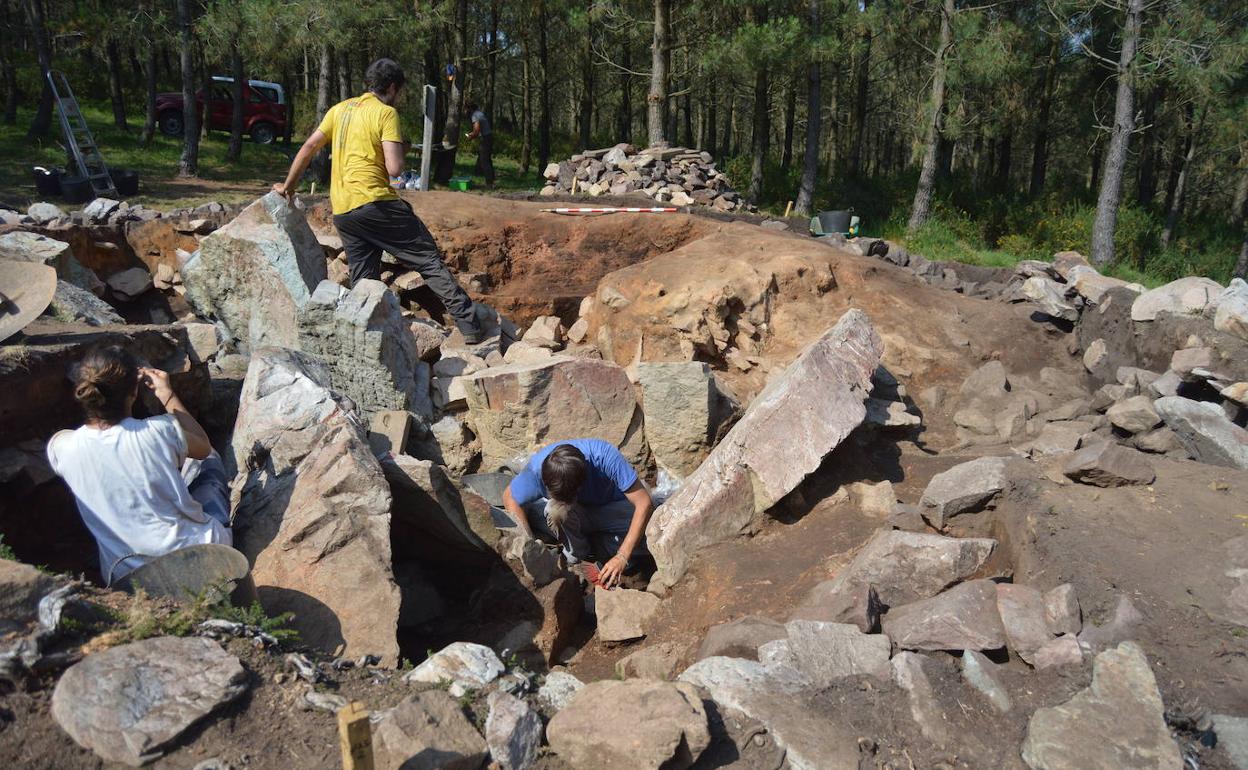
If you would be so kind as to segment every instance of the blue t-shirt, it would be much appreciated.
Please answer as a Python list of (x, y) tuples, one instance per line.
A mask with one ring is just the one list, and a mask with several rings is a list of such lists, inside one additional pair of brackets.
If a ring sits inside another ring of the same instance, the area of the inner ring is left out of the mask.
[(574, 439), (554, 443), (534, 453), (524, 468), (509, 484), (512, 498), (521, 505), (549, 497), (541, 478), (541, 468), (546, 457), (560, 445), (567, 444), (574, 446), (584, 454), (588, 465), (585, 481), (578, 493), (578, 502), (584, 505), (596, 506), (626, 499), (623, 493), (638, 481), (637, 474), (631, 465), (613, 444), (599, 439)]

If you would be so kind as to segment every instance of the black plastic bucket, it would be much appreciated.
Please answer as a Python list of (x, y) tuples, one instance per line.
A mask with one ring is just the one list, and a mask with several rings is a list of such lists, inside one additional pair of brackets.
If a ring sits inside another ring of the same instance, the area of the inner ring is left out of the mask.
[(59, 197), (61, 193), (61, 171), (55, 168), (35, 167), (31, 170), (38, 195), (42, 198)]
[(110, 171), (110, 176), (118, 195), (123, 198), (137, 195), (139, 190), (139, 176), (137, 172), (129, 169), (115, 169)]
[(69, 203), (87, 203), (96, 197), (90, 180), (84, 177), (77, 177), (61, 176), (60, 181), (61, 193), (64, 200)]
[(818, 216), (821, 230), (824, 234), (835, 233), (849, 233), (852, 210), (819, 211)]

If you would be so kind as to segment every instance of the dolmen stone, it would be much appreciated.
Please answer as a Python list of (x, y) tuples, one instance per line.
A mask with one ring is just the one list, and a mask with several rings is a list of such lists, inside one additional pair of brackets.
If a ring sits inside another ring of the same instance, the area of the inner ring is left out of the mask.
[(1140, 294), (1131, 306), (1131, 321), (1154, 321), (1162, 311), (1178, 315), (1199, 314), (1222, 294), (1224, 288), (1213, 279), (1197, 276), (1188, 276)]
[(486, 742), (465, 714), (457, 700), (441, 690), (429, 690), (409, 697), (380, 715), (372, 729), (375, 770), (477, 770), (485, 763), (488, 753)]
[(1120, 445), (1111, 441), (1099, 441), (1077, 450), (1065, 463), (1063, 474), (1075, 481), (1101, 487), (1113, 487), (1153, 483), (1156, 476), (1154, 469), (1143, 453)]
[(647, 442), (659, 467), (676, 478), (683, 479), (695, 472), (717, 441), (723, 425), (735, 416), (736, 405), (720, 391), (707, 363), (689, 361), (685, 362), (640, 362), (636, 367), (638, 384), (641, 392)]
[(866, 315), (857, 309), (846, 312), (834, 327), (809, 346), (752, 402), (744, 415), (674, 496), (657, 510), (647, 529), (648, 545), (659, 567), (649, 586), (654, 592), (669, 589), (683, 574), (690, 558), (701, 548), (736, 536), (820, 466), (822, 459), (848, 436), (866, 417), (865, 401), (871, 389), (871, 375), (879, 364), (883, 345)]
[(1152, 672), (1142, 650), (1133, 642), (1123, 642), (1115, 648), (1103, 652), (1094, 659), (1092, 684), (1061, 705), (1037, 710), (1032, 716), (1022, 748), (1022, 759), (1034, 770), (1083, 770), (1090, 768), (1131, 768), (1135, 770), (1174, 770), (1183, 766), (1178, 745), (1172, 737), (1163, 715), (1163, 704)]
[(1196, 401), (1178, 396), (1159, 398), (1155, 403), (1155, 408), (1168, 427), (1174, 431), (1179, 441), (1192, 457), (1199, 462), (1233, 468), (1248, 469), (1248, 431), (1232, 422), (1218, 404)]
[(588, 684), (573, 695), (566, 707), (552, 718), (547, 729), (548, 742), (555, 753), (572, 767), (606, 770), (682, 770), (691, 766), (709, 745), (711, 740), (705, 708), (695, 687), (689, 683), (636, 679), (623, 681), (605, 680)]
[(932, 597), (949, 587), (976, 574), (996, 548), (997, 541), (987, 538), (953, 538), (935, 534), (917, 533), (899, 530), (879, 530), (847, 566), (834, 577), (828, 592), (852, 590), (857, 587), (873, 586), (881, 603), (897, 606)]
[(788, 648), (793, 666), (812, 681), (816, 687), (826, 687), (844, 677), (866, 674), (882, 678), (887, 678), (891, 646), (888, 636), (881, 634), (866, 634), (855, 625), (804, 620), (794, 620), (786, 624)]
[(957, 465), (933, 477), (924, 492), (920, 502), (927, 510), (927, 517), (934, 527), (942, 528), (953, 515), (981, 509), (1004, 489), (1006, 483), (1005, 474), (1005, 457), (983, 457)]
[(1007, 636), (997, 605), (997, 585), (991, 581), (980, 579), (961, 584), (936, 596), (891, 609), (882, 620), (883, 630), (899, 648), (911, 650), (990, 650), (1006, 646)]
[(186, 729), (246, 692), (248, 676), (237, 658), (224, 651), (216, 642), (200, 637), (157, 637), (92, 653), (66, 671), (58, 681), (52, 695), (51, 712), (57, 724), (79, 744), (105, 760), (138, 767), (159, 758)]
[(1046, 619), (1045, 596), (1037, 589), (1023, 585), (1002, 583), (997, 585), (997, 606), (1004, 628), (1009, 648), (1027, 663), (1034, 663), (1035, 652), (1053, 639)]
[(204, 238), (197, 253), (182, 265), (181, 272), (188, 299), (201, 316), (218, 320), (246, 349), (269, 345), (298, 349), (297, 311), (311, 298), (313, 291), (328, 277), (324, 252), (307, 222), (304, 211), (276, 193), (268, 193), (247, 207), (233, 220)]
[(331, 388), (328, 368), (308, 355), (276, 348), (254, 349), (243, 387), (232, 442), (238, 473), (233, 524), (235, 546), (249, 558), (261, 602), (269, 613), (294, 612), (293, 624), (305, 643), (331, 653), (345, 642), (345, 656), (378, 655), (388, 665), (398, 664), (397, 625), (401, 599), (391, 568), (391, 492), (381, 468), (368, 446), (366, 425)]
[(718, 624), (709, 628), (697, 654), (698, 659), (719, 656), (755, 659), (757, 648), (767, 642), (788, 637), (784, 624), (768, 618), (759, 616), (746, 616), (729, 622)]

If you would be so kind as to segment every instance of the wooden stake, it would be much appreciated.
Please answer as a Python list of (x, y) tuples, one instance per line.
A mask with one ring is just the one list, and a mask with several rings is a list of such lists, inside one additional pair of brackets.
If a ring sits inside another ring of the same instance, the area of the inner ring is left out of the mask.
[(369, 717), (369, 713), (360, 702), (353, 702), (338, 711), (337, 716), (343, 766), (344, 770), (374, 770), (374, 764)]
[(787, 204), (784, 215), (786, 219), (790, 216), (794, 205), (794, 201), (790, 200)]

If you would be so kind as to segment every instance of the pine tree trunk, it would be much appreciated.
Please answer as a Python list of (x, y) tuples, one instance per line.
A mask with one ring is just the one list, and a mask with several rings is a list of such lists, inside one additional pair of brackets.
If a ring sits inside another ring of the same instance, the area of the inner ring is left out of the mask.
[(530, 49), (527, 36), (523, 42), (521, 119), (522, 133), (522, 141), (520, 155), (521, 174), (526, 174), (530, 168), (532, 148), (532, 114)]
[(769, 148), (769, 79), (767, 69), (759, 67), (755, 77), (751, 143), (751, 176), (746, 198), (752, 203), (757, 204), (762, 196), (766, 156)]
[(833, 68), (831, 88), (829, 90), (829, 128), (826, 143), (828, 150), (826, 176), (830, 179), (835, 177), (838, 155), (838, 142), (841, 138), (838, 123), (838, 92), (840, 79), (838, 70)]
[(158, 84), (157, 69), (158, 63), (156, 46), (149, 40), (144, 65), (145, 87), (145, 118), (143, 130), (141, 136), (141, 144), (145, 146), (149, 144), (155, 133), (157, 125), (156, 99)]
[(718, 128), (717, 124), (718, 112), (716, 81), (712, 78), (709, 83), (709, 91), (707, 97), (707, 104), (704, 116), (704, 136), (701, 146), (711, 153), (715, 153), (717, 148)]
[(1137, 178), (1137, 187), (1136, 202), (1141, 207), (1151, 206), (1156, 193), (1157, 182), (1156, 167), (1157, 128), (1155, 124), (1156, 111), (1163, 94), (1164, 87), (1159, 84), (1152, 88), (1145, 103), (1142, 119), (1143, 123)]
[(928, 109), (930, 113), (927, 124), (924, 154), (918, 183), (907, 227), (908, 233), (913, 234), (923, 225), (929, 216), (938, 164), (938, 157), (941, 141), (941, 118), (944, 108), (946, 65), (946, 57), (952, 42), (952, 23), (955, 10), (954, 0), (942, 0), (940, 35), (933, 65), (932, 83)]
[(244, 122), (244, 92), (245, 72), (243, 58), (236, 38), (232, 44), (230, 52), (231, 72), (234, 79), (230, 138), (226, 156), (227, 161), (237, 161), (241, 156)]
[(723, 125), (722, 142), (719, 154), (720, 158), (725, 161), (731, 156), (731, 136), (734, 123), (734, 99), (730, 90)]
[(27, 139), (42, 136), (47, 133), (51, 123), (52, 113), (52, 96), (50, 86), (47, 80), (47, 74), (51, 68), (51, 51), (47, 31), (42, 0), (26, 0), (27, 13), (33, 38), (39, 71), (41, 92), (35, 116), (27, 133)]
[(1128, 0), (1117, 72), (1117, 87), (1114, 122), (1109, 146), (1105, 158), (1092, 233), (1091, 260), (1095, 265), (1107, 265), (1114, 260), (1114, 235), (1121, 196), (1122, 181), (1127, 161), (1130, 135), (1134, 128), (1134, 63), (1137, 45), (1140, 34), (1143, 0)]
[[(856, 95), (854, 109), (853, 143), (850, 158), (850, 172), (855, 178), (861, 175), (862, 157), (865, 138), (869, 91), (869, 65), (872, 36), (869, 28), (865, 28), (862, 37), (863, 50), (856, 64), (855, 71)], [(864, 14), (869, 5), (869, 0), (863, 0), (862, 10)]]
[[(621, 94), (616, 119), (615, 135), (618, 142), (631, 142), (632, 120), (631, 85), (630, 76), (627, 71), (619, 74)], [(627, 38), (622, 36), (621, 47), (621, 62), (624, 69), (631, 69), (631, 51)]]
[[(318, 74), (315, 107), (316, 120), (315, 125), (319, 126), (330, 106), (331, 89), (335, 74), (333, 70), (334, 54), (333, 48), (327, 42), (321, 42), (318, 54)], [(309, 172), (313, 180), (323, 185), (329, 182), (331, 169), (330, 149), (327, 144), (321, 148), (310, 163)]]
[(1188, 129), (1185, 135), (1184, 152), (1178, 163), (1178, 172), (1174, 192), (1167, 210), (1166, 221), (1160, 236), (1160, 246), (1162, 250), (1167, 249), (1172, 241), (1175, 229), (1183, 207), (1185, 190), (1187, 179), (1196, 148), (1195, 135), (1198, 130), (1198, 125), (1193, 114), (1193, 108), (1188, 106)]
[(651, 51), (651, 75), (649, 92), (647, 96), (647, 141), (650, 146), (662, 145), (667, 143), (666, 127), (667, 123), (668, 59), (670, 14), (671, 0), (653, 0), (654, 14), (654, 27)]
[(995, 178), (995, 187), (1002, 192), (1008, 192), (1012, 158), (1012, 134), (1007, 132), (1003, 137), (998, 147), (999, 152)]
[(14, 125), (17, 119), (18, 91), (15, 65), (13, 61), (13, 52), (16, 47), (16, 40), (9, 34), (3, 34), (16, 28), (16, 21), (10, 17), (9, 0), (0, 0), (0, 80), (5, 92), (5, 101), (0, 121), (7, 125)]
[[(811, 54), (807, 63), (807, 119), (802, 171), (794, 213), (801, 217), (808, 217), (812, 215), (814, 203), (814, 193), (819, 163), (819, 143), (821, 123), (821, 63)], [(808, 22), (812, 39), (819, 33), (819, 10), (820, 0), (808, 0)]]
[(353, 96), (351, 84), (350, 71), (350, 53), (348, 48), (344, 47), (338, 54), (337, 68), (338, 84), (338, 101), (345, 101)]
[(179, 176), (192, 177), (197, 175), (200, 137), (200, 123), (195, 94), (195, 71), (191, 0), (176, 0), (176, 13), (179, 37), (184, 131), (182, 152), (179, 163)]
[(1248, 219), (1246, 219), (1243, 228), (1243, 239), (1241, 243), (1241, 249), (1233, 273), (1233, 277), (1237, 277), (1244, 280), (1248, 280)]
[(489, 32), (490, 48), (488, 55), (488, 69), (487, 92), (485, 103), (488, 116), (494, 120), (496, 105), (497, 81), (497, 66), (499, 50), (498, 44), (499, 38), (499, 0), (492, 0), (490, 7), (490, 28)]
[(793, 76), (790, 80), (786, 93), (786, 100), (784, 120), (784, 133), (781, 166), (783, 171), (787, 172), (792, 164), (793, 146), (796, 116), (796, 90), (797, 78)]
[(581, 69), (582, 85), (579, 104), (578, 117), (578, 150), (584, 150), (589, 148), (592, 127), (591, 123), (594, 104), (593, 56), (592, 44), (593, 34), (593, 28), (591, 16), (594, 5), (594, 0), (587, 0), (585, 8), (586, 14), (586, 28), (583, 41)]
[(465, 66), (468, 44), (467, 0), (457, 0), (455, 7), (455, 24), (453, 40), (453, 61), (456, 71), (456, 75), (451, 82), (448, 96), (446, 120), (444, 125), (443, 144), (453, 155), (457, 154), (460, 137), (460, 129), (465, 97), (463, 86), (466, 77)]
[(1041, 99), (1037, 114), (1037, 125), (1034, 139), (1029, 196), (1035, 198), (1041, 194), (1046, 177), (1048, 156), (1049, 120), (1055, 83), (1058, 60), (1058, 46), (1055, 41), (1050, 47)]
[(115, 127), (122, 130), (128, 129), (124, 96), (122, 85), (121, 58), (116, 41), (110, 40), (106, 45), (106, 61), (108, 73), (110, 99)]
[(547, 34), (548, 20), (545, 2), (539, 2), (539, 59), (540, 71), (539, 102), (540, 112), (538, 130), (538, 170), (544, 169), (549, 162), (551, 151), (551, 120), (550, 107), (549, 56)]

